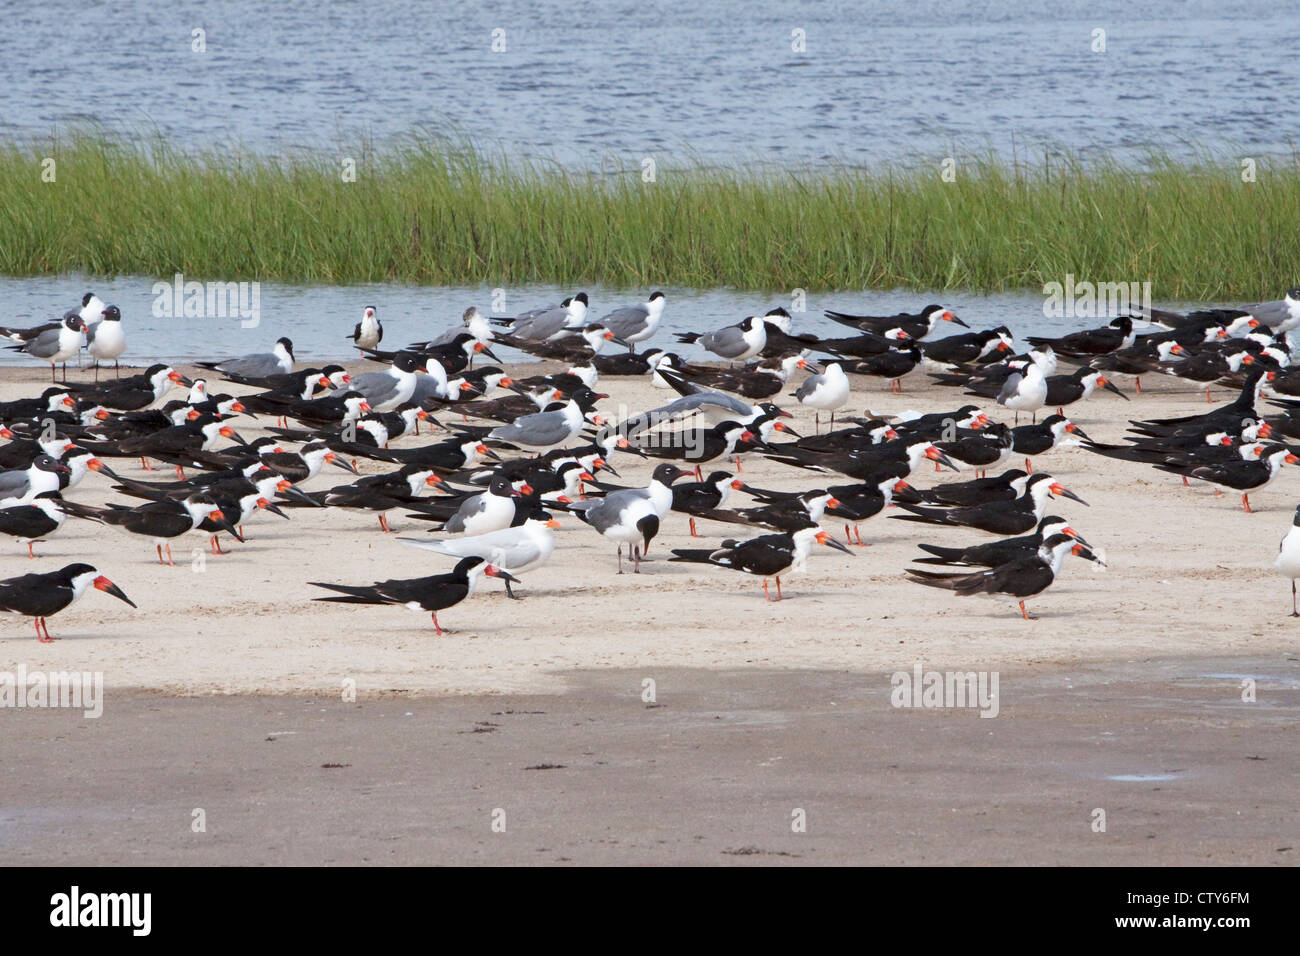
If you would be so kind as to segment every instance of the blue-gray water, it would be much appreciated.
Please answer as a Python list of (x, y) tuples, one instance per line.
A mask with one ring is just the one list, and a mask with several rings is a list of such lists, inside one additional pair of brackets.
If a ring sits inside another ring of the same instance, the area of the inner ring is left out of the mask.
[[(239, 318), (171, 318), (154, 316), (154, 280), (134, 277), (107, 280), (65, 275), (57, 278), (0, 278), (0, 324), (24, 327), (59, 318), (66, 310), (79, 307), (82, 295), (89, 290), (121, 309), (129, 348), (122, 361), (147, 364), (154, 359), (178, 360), (212, 358), (268, 350), (278, 336), (287, 335), (294, 341), (297, 359), (312, 362), (358, 356), (347, 338), (367, 304), (376, 306), (385, 329), (384, 348), (425, 340), (458, 323), (470, 304), (492, 313), (493, 290), (487, 287), (426, 287), (399, 285), (299, 286), (260, 283), (260, 321), (256, 328), (244, 328)], [(1106, 319), (1044, 317), (1044, 296), (1036, 291), (985, 295), (969, 293), (934, 294), (896, 290), (808, 294), (803, 312), (794, 312), (795, 330), (824, 335), (847, 335), (852, 331), (821, 316), (824, 308), (878, 315), (917, 310), (934, 301), (952, 307), (973, 329), (1005, 324), (1020, 338), (1027, 334), (1052, 334), (1103, 323)], [(668, 300), (660, 332), (642, 347), (661, 345), (689, 357), (710, 358), (699, 346), (676, 346), (673, 331), (708, 331), (778, 305), (792, 309), (792, 298), (731, 291), (663, 288)], [(545, 286), (524, 286), (505, 289), (504, 312), (508, 314), (555, 303), (579, 290)], [(635, 304), (647, 293), (587, 286), (592, 320), (617, 307)], [(31, 358), (0, 350), (0, 364), (42, 364)], [(502, 361), (526, 361), (532, 358), (502, 348)], [(939, 335), (966, 331), (953, 326)]]
[[(1149, 146), (1184, 153), (1195, 145), (1256, 155), (1291, 153), (1300, 81), (1297, 65), (1300, 20), (1294, 3), (1271, 0), (1193, 0), (1176, 3), (923, 0), (795, 4), (764, 0), (714, 0), (710, 3), (552, 2), (437, 3), (391, 0), (353, 4), (230, 0), (218, 4), (46, 3), (9, 5), (0, 35), (0, 138), (43, 136), (87, 120), (130, 131), (156, 127), (181, 147), (192, 149), (331, 147), (364, 135), (380, 142), (420, 127), (459, 131), (480, 147), (517, 156), (543, 153), (571, 163), (640, 162), (642, 157), (689, 152), (708, 162), (883, 162), (942, 157), (956, 146), (1034, 156), (1047, 144), (1084, 151), (1100, 146), (1137, 157)], [(192, 52), (195, 29), (204, 30), (205, 53)], [(1094, 53), (1095, 30), (1105, 31), (1105, 51)], [(795, 52), (795, 31), (803, 31), (805, 52)]]
[[(689, 154), (712, 164), (936, 161), (957, 147), (1033, 157), (1046, 143), (1087, 152), (1097, 146), (1135, 157), (1151, 146), (1179, 154), (1201, 147), (1258, 155), (1290, 152), (1299, 87), (1296, 9), (1266, 0), (1198, 0), (1177, 4), (1019, 2), (832, 2), (803, 6), (766, 0), (716, 0), (710, 4), (614, 2), (443, 4), (388, 0), (355, 5), (233, 0), (219, 4), (91, 4), (51, 2), (8, 8), (0, 35), (0, 140), (48, 136), (87, 121), (129, 134), (155, 128), (187, 151), (353, 146), (361, 135), (380, 143), (418, 129), (454, 130), (482, 149), (512, 156), (550, 155), (568, 163), (639, 165), (642, 158)], [(0, 280), (0, 325), (30, 325), (58, 317), (89, 288), (124, 310), (131, 361), (209, 357), (264, 349), (281, 333), (291, 336), (304, 360), (349, 356), (345, 338), (366, 303), (378, 305), (391, 344), (421, 339), (456, 322), (466, 306), (491, 307), (489, 288), (261, 286), (261, 326), (243, 329), (237, 319), (157, 318), (152, 313), (152, 279), (126, 276), (112, 281), (74, 277)], [(886, 313), (943, 300), (977, 327), (1005, 323), (1020, 335), (1087, 324), (1043, 319), (1040, 294), (993, 296), (850, 292), (810, 297), (798, 327), (821, 334), (837, 328), (819, 317), (823, 307)], [(711, 329), (789, 300), (721, 290), (671, 290), (661, 345), (670, 331)], [(551, 303), (576, 290), (531, 286), (508, 290), (504, 312)], [(635, 300), (638, 292), (591, 289), (594, 315)], [(203, 30), (204, 52), (194, 52), (194, 30)], [(29, 361), (4, 352), (0, 362)]]

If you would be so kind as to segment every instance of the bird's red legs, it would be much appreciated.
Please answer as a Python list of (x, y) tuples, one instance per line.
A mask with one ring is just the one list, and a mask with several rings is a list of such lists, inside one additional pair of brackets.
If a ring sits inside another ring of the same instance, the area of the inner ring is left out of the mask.
[(29, 558), (35, 558), (33, 550), (33, 542), (28, 542), (29, 554)]
[(1026, 464), (1026, 472), (1032, 475), (1032, 464), (1030, 458), (1027, 456), (1025, 460)]
[(168, 543), (165, 548), (167, 554), (168, 560), (169, 565), (175, 567), (174, 562), (172, 554), (170, 550), (170, 544)]
[(1024, 619), (1028, 621), (1037, 620), (1037, 617), (1028, 614), (1023, 600), (1018, 602)]
[(434, 624), (437, 636), (442, 636), (444, 633), (440, 626), (436, 616), (436, 612), (431, 612), (432, 620)]
[(894, 393), (901, 394), (902, 390), (901, 385), (901, 380), (896, 379), (891, 382), (891, 389)]
[(379, 516), (379, 521), (382, 531), (386, 533), (393, 533), (387, 523), (385, 514), (381, 512)]
[(690, 537), (695, 538), (701, 537), (697, 534), (695, 518), (691, 516), (689, 520), (690, 524)]
[(184, 471), (182, 466), (177, 465), (175, 466), (178, 480), (182, 481), (186, 481)]
[(142, 465), (142, 469), (146, 471), (151, 471), (155, 470), (149, 464), (147, 458), (143, 457), (141, 459)]
[(695, 479), (698, 483), (702, 481), (702, 474), (701, 469), (699, 463), (695, 467)]
[(1212, 403), (1211, 395), (1209, 386), (1206, 386), (1205, 390), (1206, 398), (1207, 403)]
[(763, 583), (763, 589), (765, 598), (769, 603), (772, 600), (768, 592), (768, 583), (766, 578), (764, 578)]
[[(58, 639), (50, 635), (48, 631), (48, 627), (44, 617), (39, 617), (35, 619), (36, 621), (36, 627), (38, 636), (38, 640), (42, 643), (50, 643)], [(44, 637), (41, 636), (42, 628), (44, 631)]]
[(779, 574), (775, 579), (776, 581), (778, 596), (777, 600), (779, 601), (783, 599), (781, 591), (781, 584)]
[(738, 453), (735, 457), (735, 466), (738, 473), (742, 472), (741, 461), (740, 455)]
[(229, 552), (221, 548), (218, 535), (215, 534), (211, 536), (210, 545), (213, 553), (220, 555), (228, 554)]
[(1190, 485), (1187, 476), (1182, 476), (1182, 481), (1185, 487), (1190, 487)]
[(1137, 394), (1141, 394), (1142, 392), (1140, 377), (1135, 378), (1135, 385)]
[(854, 532), (856, 539), (855, 544), (858, 546), (869, 546), (869, 544), (862, 541), (860, 534), (860, 527), (856, 525), (854, 527)]
[(1250, 507), (1248, 499), (1248, 494), (1243, 493), (1242, 498), (1243, 507), (1246, 513), (1253, 513)]
[(852, 539), (850, 529), (850, 525), (847, 523), (845, 524), (846, 542), (852, 544)]

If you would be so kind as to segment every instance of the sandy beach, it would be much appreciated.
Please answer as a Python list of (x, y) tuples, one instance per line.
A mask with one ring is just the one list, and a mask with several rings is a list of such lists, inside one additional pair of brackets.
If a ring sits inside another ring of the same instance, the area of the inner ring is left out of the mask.
[[(820, 668), (877, 671), (920, 660), (939, 666), (980, 667), (1123, 660), (1140, 657), (1278, 653), (1295, 649), (1296, 624), (1288, 618), (1289, 586), (1269, 568), (1300, 491), (1300, 469), (1289, 468), (1243, 512), (1239, 501), (1142, 466), (1103, 459), (1079, 448), (1062, 448), (1036, 461), (1090, 506), (1062, 499), (1053, 507), (1106, 556), (1107, 568), (1070, 558), (1052, 589), (1027, 603), (1040, 620), (1024, 622), (1011, 600), (956, 597), (906, 582), (901, 573), (918, 552), (916, 542), (988, 541), (979, 531), (941, 529), (879, 516), (865, 524), (853, 557), (819, 546), (804, 573), (784, 579), (785, 602), (765, 603), (760, 580), (739, 573), (662, 561), (670, 548), (697, 546), (738, 535), (736, 526), (700, 521), (701, 541), (691, 542), (685, 516), (669, 516), (640, 575), (617, 575), (614, 548), (572, 516), (563, 516), (551, 564), (525, 577), (519, 602), (509, 601), (496, 581), (439, 617), (449, 634), (435, 638), (428, 617), (400, 609), (315, 604), (308, 580), (354, 583), (448, 571), (453, 560), (399, 545), (368, 513), (295, 508), (288, 522), (263, 513), (247, 525), (248, 542), (226, 556), (204, 555), (207, 539), (196, 535), (174, 546), (177, 567), (159, 566), (150, 542), (111, 528), (75, 521), (37, 548), (34, 562), (16, 542), (5, 546), (0, 572), (5, 577), (84, 559), (112, 577), (140, 606), (138, 611), (94, 593), (51, 621), (58, 643), (39, 645), (27, 620), (10, 619), (0, 638), (0, 668), (100, 669), (109, 688), (157, 690), (172, 694), (330, 694), (351, 678), (360, 697), (395, 691), (436, 694), (543, 693), (560, 689), (570, 670), (610, 668)], [(1118, 440), (1128, 418), (1196, 414), (1208, 408), (1201, 393), (1148, 380), (1146, 393), (1129, 402), (1102, 392), (1075, 409), (1071, 417), (1098, 441)], [(875, 381), (853, 393), (847, 412), (953, 409), (966, 400), (953, 390), (928, 388), (914, 375), (900, 397)], [(756, 486), (798, 490), (846, 481), (747, 456), (742, 477)], [(665, 403), (671, 394), (640, 379), (605, 377), (599, 386), (612, 397), (601, 406), (638, 411)], [(37, 371), (7, 369), (0, 397), (32, 394), (47, 380)], [(74, 500), (96, 504), (115, 499), (104, 477), (91, 474), (71, 493)], [(615, 456), (624, 484), (645, 484), (651, 467), (638, 457)], [(345, 472), (329, 467), (305, 487), (326, 488), (349, 480)], [(392, 526), (402, 535), (427, 535), (427, 525), (393, 514)], [(111, 462), (123, 475), (165, 479), (171, 470), (146, 475), (134, 459)], [(911, 477), (919, 487), (956, 476), (926, 466)], [(812, 434), (812, 415), (788, 400), (799, 433)], [(248, 440), (262, 433), (246, 415), (234, 423)], [(395, 448), (430, 441), (428, 433), (398, 439)], [(828, 517), (822, 525), (842, 537), (845, 529)], [(362, 460), (363, 473), (388, 469)]]
[[(112, 577), (140, 606), (136, 611), (95, 592), (50, 621), (58, 643), (38, 644), (26, 619), (10, 618), (0, 640), (0, 671), (102, 671), (104, 717), (51, 710), (7, 710), (0, 760), (25, 780), (0, 813), (0, 849), (24, 861), (219, 863), (498, 862), (1293, 863), (1297, 818), (1287, 794), (1298, 768), (1283, 733), (1300, 708), (1289, 586), (1268, 567), (1292, 516), (1300, 472), (1290, 468), (1243, 513), (1238, 499), (1069, 447), (1035, 461), (1085, 500), (1055, 507), (1106, 557), (1107, 569), (1069, 558), (1058, 584), (1028, 604), (1042, 619), (1026, 623), (1011, 600), (964, 599), (910, 584), (901, 576), (921, 541), (983, 541), (985, 535), (875, 517), (851, 557), (820, 546), (804, 574), (784, 579), (785, 601), (766, 603), (758, 578), (662, 561), (669, 548), (691, 546), (685, 516), (671, 515), (640, 574), (616, 574), (613, 546), (567, 515), (550, 565), (527, 576), (514, 603), (494, 581), (439, 618), (449, 633), (436, 638), (427, 616), (402, 609), (313, 604), (308, 579), (353, 583), (447, 571), (452, 560), (401, 546), (368, 514), (295, 508), (289, 522), (264, 514), (247, 525), (248, 543), (203, 560), (205, 537), (175, 546), (177, 567), (159, 567), (149, 542), (110, 528), (72, 521), (29, 560), (19, 544), (5, 545), (4, 577), (84, 559)], [(927, 669), (1000, 672), (1000, 719), (984, 721), (968, 710), (902, 711), (889, 706), (890, 674)], [(1097, 441), (1118, 440), (1127, 418), (1201, 413), (1204, 394), (1152, 380), (1130, 403), (1102, 393), (1071, 415)], [(957, 408), (965, 399), (912, 377), (902, 395), (855, 381), (851, 413)], [(749, 456), (742, 477), (760, 487), (795, 489), (840, 482)], [(608, 409), (644, 410), (670, 398), (643, 379), (602, 378)], [(494, 841), (483, 816), (502, 806), (522, 811), (523, 839)], [(0, 395), (9, 399), (49, 383), (39, 370), (5, 370)], [(789, 813), (808, 802), (835, 825), (792, 837)], [(114, 499), (103, 476), (89, 475), (72, 497), (96, 505)], [(66, 761), (95, 767), (95, 794), (64, 785)], [(217, 808), (212, 840), (190, 839), (191, 807)], [(644, 484), (651, 466), (625, 454), (612, 460), (627, 484)], [(1101, 806), (1126, 823), (1097, 840), (1087, 816)], [(736, 535), (736, 527), (700, 522), (705, 542)], [(911, 477), (919, 487), (955, 477), (925, 466)], [(425, 525), (393, 514), (399, 534), (427, 535)], [(308, 489), (346, 482), (345, 472), (328, 468)], [(800, 433), (813, 432), (812, 416), (789, 401)], [(1243, 704), (1239, 683), (1256, 679), (1258, 701)], [(448, 827), (422, 827), (429, 814), (450, 814)], [(235, 423), (245, 439), (261, 433), (246, 416)], [(139, 461), (117, 460), (122, 475), (142, 475)], [(656, 701), (642, 699), (646, 679), (656, 682)]]

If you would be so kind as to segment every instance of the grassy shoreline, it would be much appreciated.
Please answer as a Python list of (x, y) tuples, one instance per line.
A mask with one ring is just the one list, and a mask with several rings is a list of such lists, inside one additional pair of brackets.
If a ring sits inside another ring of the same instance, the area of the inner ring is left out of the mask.
[[(91, 133), (48, 144), (0, 145), (0, 275), (25, 276), (81, 272), (93, 275), (127, 274), (320, 283), (395, 281), (424, 284), (541, 282), (568, 285), (731, 287), (756, 290), (895, 288), (1003, 291), (1062, 281), (1067, 273), (1094, 281), (1150, 281), (1157, 299), (1209, 300), (1271, 298), (1295, 282), (1300, 255), (1300, 157), (1259, 162), (1254, 183), (1243, 183), (1237, 159), (1213, 156), (1181, 163), (1156, 155), (1139, 170), (1102, 157), (1059, 157), (1030, 167), (984, 157), (958, 158), (953, 183), (942, 180), (940, 162), (875, 170), (838, 166), (806, 170), (658, 166), (654, 182), (644, 182), (640, 166), (612, 175), (496, 159), (453, 145), (418, 138), (380, 151), (355, 150), (355, 182), (341, 176), (346, 151), (273, 157), (236, 153), (183, 154), (155, 139), (138, 145)], [(54, 159), (54, 182), (42, 181), (45, 159)]]

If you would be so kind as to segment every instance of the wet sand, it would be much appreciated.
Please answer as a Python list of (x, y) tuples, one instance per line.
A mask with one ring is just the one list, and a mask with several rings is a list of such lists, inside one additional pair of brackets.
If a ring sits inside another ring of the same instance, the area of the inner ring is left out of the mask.
[[(1300, 815), (1294, 797), (1300, 762), (1293, 735), (1300, 712), (1300, 661), (1293, 657), (1154, 660), (1103, 666), (1021, 668), (1000, 674), (1000, 713), (989, 720), (970, 710), (903, 710), (890, 706), (890, 674), (771, 670), (638, 669), (570, 672), (564, 694), (424, 697), (399, 694), (347, 704), (336, 697), (178, 697), (112, 692), (98, 721), (64, 711), (10, 711), (0, 747), (7, 784), (0, 820), (0, 858), (28, 864), (492, 864), (1293, 865), (1300, 855)], [(1257, 700), (1242, 703), (1237, 674), (1256, 677)], [(645, 678), (655, 680), (655, 704), (642, 700)], [(192, 832), (195, 808), (204, 810), (206, 832)], [(804, 811), (805, 833), (791, 832), (797, 810)]]

